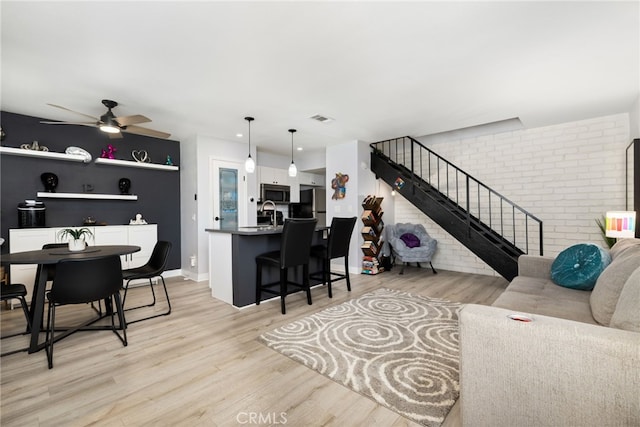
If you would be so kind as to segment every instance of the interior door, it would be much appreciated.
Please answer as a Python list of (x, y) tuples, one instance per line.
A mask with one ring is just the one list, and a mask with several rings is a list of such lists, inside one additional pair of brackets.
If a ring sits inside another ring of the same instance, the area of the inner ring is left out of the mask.
[(246, 201), (247, 186), (243, 164), (217, 160), (212, 160), (211, 165), (212, 199), (212, 224), (213, 228), (222, 229), (235, 229), (241, 224), (246, 224), (247, 218), (247, 203), (242, 203)]

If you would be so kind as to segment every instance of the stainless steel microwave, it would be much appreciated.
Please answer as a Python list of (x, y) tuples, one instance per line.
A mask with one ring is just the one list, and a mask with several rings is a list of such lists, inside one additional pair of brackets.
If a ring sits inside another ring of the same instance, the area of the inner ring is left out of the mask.
[(290, 186), (267, 184), (261, 184), (261, 202), (266, 202), (264, 201), (270, 200), (276, 203), (290, 203)]

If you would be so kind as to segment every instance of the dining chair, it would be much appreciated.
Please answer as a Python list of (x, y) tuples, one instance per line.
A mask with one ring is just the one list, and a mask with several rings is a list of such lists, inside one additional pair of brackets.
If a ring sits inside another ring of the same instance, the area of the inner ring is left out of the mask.
[[(120, 295), (120, 290), (122, 286), (122, 272), (120, 256), (115, 255), (111, 256), (79, 259), (62, 259), (56, 265), (56, 272), (51, 289), (46, 295), (49, 302), (46, 337), (46, 350), (49, 369), (53, 368), (53, 358), (54, 342), (67, 337), (90, 324), (102, 318), (102, 316), (78, 326), (68, 329), (63, 333), (55, 335), (55, 327), (56, 309), (61, 306), (82, 304), (102, 300), (108, 301), (110, 307), (111, 329), (125, 346), (127, 346), (126, 323)], [(121, 335), (116, 327), (114, 317), (117, 313)]]
[[(309, 280), (309, 268), (310, 250), (317, 219), (287, 219), (284, 224), (283, 230), (281, 235), (280, 250), (272, 251), (261, 254), (256, 257), (256, 305), (260, 304), (263, 291), (280, 297), (282, 314), (286, 314), (285, 297), (289, 294), (303, 290), (306, 291), (308, 305), (312, 304)], [(270, 283), (262, 283), (263, 268), (270, 266), (279, 268), (279, 281)], [(303, 266), (302, 284), (288, 280), (288, 269)]]
[[(14, 299), (19, 299), (27, 324), (27, 329), (23, 332), (15, 333), (1, 337), (2, 339), (9, 338), (29, 333), (31, 325), (29, 310), (26, 300), (27, 290), (23, 284), (5, 284), (0, 286), (0, 301), (8, 301)], [(26, 348), (10, 351), (0, 354), (0, 356), (4, 356), (27, 350)]]
[[(322, 271), (311, 275), (314, 279), (320, 278), (328, 287), (328, 296), (332, 299), (332, 282), (346, 278), (347, 289), (350, 293), (351, 290), (348, 258), (350, 242), (357, 217), (333, 217), (326, 245), (314, 245), (311, 249), (311, 256), (322, 260)], [(330, 267), (331, 260), (337, 258), (344, 257), (344, 263), (345, 273), (341, 273), (331, 272)]]
[[(47, 243), (42, 246), (42, 250), (51, 249), (68, 249), (68, 243)], [(55, 276), (56, 268), (56, 264), (52, 264), (47, 266), (46, 273), (47, 271), (47, 282), (52, 282)], [(93, 302), (90, 303), (91, 306), (97, 313), (102, 314), (102, 310), (101, 301), (97, 301), (97, 309)], [(89, 246), (88, 245), (85, 241), (85, 246)], [(42, 266), (37, 267), (42, 269)]]
[(172, 246), (170, 242), (166, 241), (158, 241), (155, 245), (149, 260), (145, 265), (130, 269), (123, 270), (123, 280), (127, 280), (124, 287), (123, 306), (125, 305), (129, 285), (132, 280), (147, 279), (150, 287), (153, 298), (152, 303), (129, 308), (125, 308), (125, 312), (145, 307), (153, 307), (156, 303), (156, 297), (152, 280), (154, 278), (159, 277), (162, 283), (168, 306), (168, 311), (128, 322), (130, 324), (157, 317), (171, 314), (171, 304), (165, 281), (162, 275), (166, 268), (169, 254)]
[[(43, 250), (48, 249), (55, 249), (68, 248), (68, 243), (47, 243), (49, 244), (44, 244), (42, 247)], [(47, 269), (47, 280), (48, 282), (52, 281), (55, 276), (55, 267), (56, 266), (52, 265)]]

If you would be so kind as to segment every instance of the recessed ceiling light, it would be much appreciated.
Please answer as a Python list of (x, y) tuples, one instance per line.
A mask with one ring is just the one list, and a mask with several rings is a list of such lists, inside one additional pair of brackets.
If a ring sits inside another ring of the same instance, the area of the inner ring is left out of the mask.
[(335, 120), (332, 118), (320, 114), (316, 114), (312, 116), (311, 115), (310, 119), (315, 120), (322, 123), (326, 123)]
[(240, 138), (243, 137), (243, 134), (241, 133), (238, 133), (237, 132), (236, 137)]
[(297, 151), (303, 151), (303, 148), (301, 147), (297, 147)]

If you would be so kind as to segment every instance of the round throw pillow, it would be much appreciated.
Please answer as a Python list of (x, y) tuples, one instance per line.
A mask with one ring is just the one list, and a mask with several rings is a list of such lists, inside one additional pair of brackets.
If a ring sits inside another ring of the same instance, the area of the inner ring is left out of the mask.
[(552, 265), (551, 270), (551, 278), (553, 282), (561, 286), (573, 289), (582, 290), (592, 290), (594, 287), (599, 276), (606, 267), (611, 261), (610, 254), (598, 245), (585, 243), (586, 244), (576, 244), (564, 250), (557, 256)]

